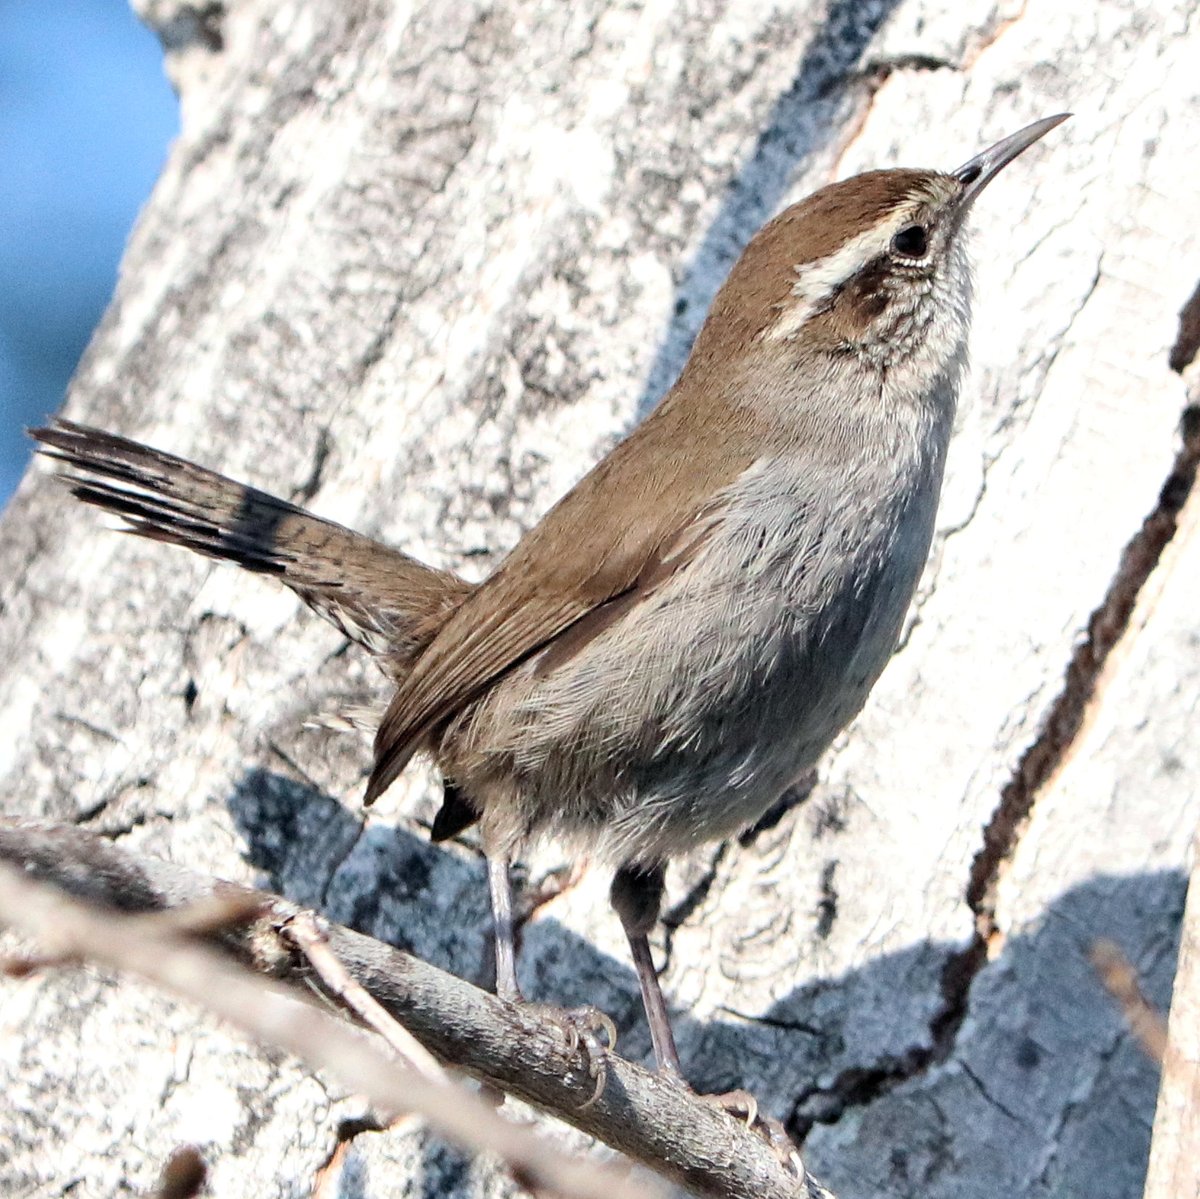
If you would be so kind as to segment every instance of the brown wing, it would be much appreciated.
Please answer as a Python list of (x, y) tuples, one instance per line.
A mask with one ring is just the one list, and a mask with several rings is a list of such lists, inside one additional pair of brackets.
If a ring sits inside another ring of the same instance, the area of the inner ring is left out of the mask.
[(397, 778), (425, 734), (460, 710), (503, 674), (602, 605), (630, 591), (672, 547), (693, 541), (687, 531), (705, 512), (713, 496), (734, 481), (754, 460), (749, 430), (709, 428), (701, 441), (679, 422), (680, 409), (665, 404), (558, 503), (520, 542), (498, 571), (463, 602), (424, 651), (392, 700), (375, 739), (376, 760), (365, 798), (369, 804)]

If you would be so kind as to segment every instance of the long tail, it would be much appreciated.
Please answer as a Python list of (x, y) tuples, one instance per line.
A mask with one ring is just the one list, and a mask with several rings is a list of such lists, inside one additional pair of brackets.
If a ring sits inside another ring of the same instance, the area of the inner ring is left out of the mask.
[(63, 474), (77, 498), (120, 516), (131, 533), (183, 546), (206, 556), (232, 561), (251, 571), (274, 575), (350, 638), (377, 656), (391, 675), (400, 677), (471, 588), (470, 584), (275, 497), (184, 460), (127, 439), (86, 426), (60, 420), (49, 427), (29, 431), (48, 456), (66, 464)]

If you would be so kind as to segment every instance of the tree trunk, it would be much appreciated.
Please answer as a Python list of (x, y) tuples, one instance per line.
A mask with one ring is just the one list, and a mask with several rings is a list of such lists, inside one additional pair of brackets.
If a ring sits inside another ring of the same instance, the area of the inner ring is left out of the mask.
[[(191, 458), (477, 578), (668, 385), (727, 267), (756, 228), (784, 203), (836, 177), (883, 165), (953, 166), (1030, 120), (1070, 108), (1077, 116), (1006, 171), (976, 207), (976, 335), (934, 551), (906, 636), (863, 714), (824, 760), (812, 793), (789, 795), (758, 828), (673, 869), (663, 956), (684, 1066), (699, 1089), (745, 1087), (804, 1140), (806, 1165), (841, 1196), (1141, 1195), (1158, 1077), (1088, 963), (1095, 939), (1116, 940), (1159, 1007), (1168, 1005), (1199, 803), (1196, 498), (1172, 541), (1200, 443), (1177, 438), (1200, 319), (1178, 320), (1200, 270), (1196, 5), (1006, 3), (879, 0), (725, 6), (241, 0), (221, 6), (142, 0), (182, 94), (183, 131), (129, 245), (116, 298), (75, 379), (66, 413)], [(475, 851), (427, 842), (435, 792), (416, 768), (368, 816), (359, 806), (370, 746), (313, 721), (386, 696), (375, 668), (271, 581), (111, 533), (36, 469), (0, 523), (0, 758), (6, 811), (76, 821), (138, 851), (271, 888), (472, 979), (486, 975), (486, 880)], [(4, 983), (0, 1189), (9, 1196), (145, 1191), (179, 1142), (202, 1145), (216, 1196), (513, 1194), (504, 1174), (445, 1149), (411, 1124), (363, 1132), (362, 1103), (147, 989), (95, 975)], [(570, 877), (553, 847), (533, 857), (520, 977), (532, 999), (599, 1006), (617, 1021), (625, 1054), (649, 1054), (635, 980), (598, 871)]]
[(1170, 1017), (1170, 1035), (1166, 1051), (1145, 1194), (1145, 1199), (1170, 1199), (1200, 1195), (1200, 885), (1190, 889)]

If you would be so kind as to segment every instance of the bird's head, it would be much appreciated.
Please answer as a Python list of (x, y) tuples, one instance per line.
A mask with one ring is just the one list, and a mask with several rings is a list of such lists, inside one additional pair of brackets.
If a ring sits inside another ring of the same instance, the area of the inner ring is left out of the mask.
[(910, 169), (872, 171), (829, 185), (779, 214), (752, 239), (718, 295), (695, 347), (698, 358), (727, 357), (772, 350), (771, 358), (820, 354), (851, 355), (883, 371), (919, 354), (935, 370), (938, 357), (962, 356), (969, 322), (970, 276), (965, 246), (966, 217), (978, 195), (1006, 165), (1065, 118), (1061, 114), (1035, 123), (995, 144), (952, 172)]

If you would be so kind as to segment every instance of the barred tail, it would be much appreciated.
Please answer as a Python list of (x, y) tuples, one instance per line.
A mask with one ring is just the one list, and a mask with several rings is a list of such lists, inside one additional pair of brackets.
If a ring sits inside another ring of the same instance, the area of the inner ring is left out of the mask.
[(408, 556), (278, 498), (161, 451), (94, 428), (60, 420), (49, 427), (31, 430), (43, 453), (67, 466), (62, 473), (77, 498), (118, 515), (136, 535), (183, 546), (209, 557), (231, 561), (253, 572), (274, 575), (349, 637), (379, 657), (390, 674), (400, 677), (472, 587), (451, 573), (431, 568)]

